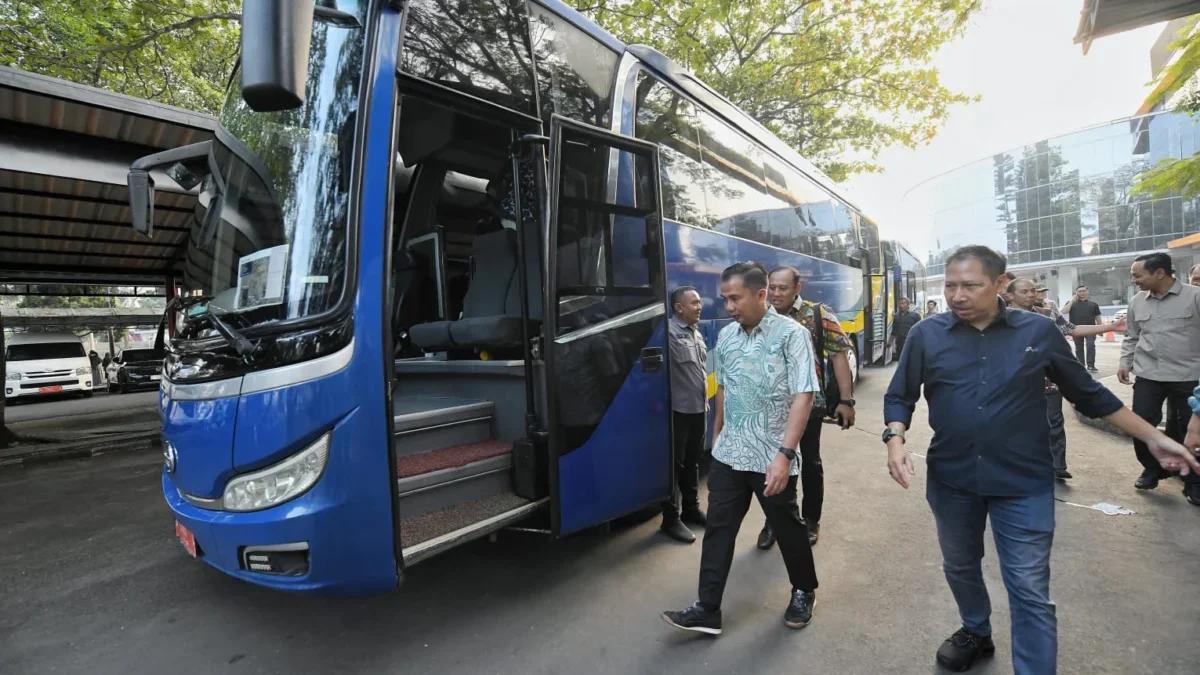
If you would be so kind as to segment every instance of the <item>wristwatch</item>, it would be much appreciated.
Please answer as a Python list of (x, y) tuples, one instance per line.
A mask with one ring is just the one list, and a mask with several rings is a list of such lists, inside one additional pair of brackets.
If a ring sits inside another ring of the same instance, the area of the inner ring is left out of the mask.
[(839, 405), (846, 405), (854, 409), (856, 402), (853, 398), (850, 399), (843, 399), (839, 401)]
[(789, 461), (793, 461), (796, 459), (797, 453), (795, 448), (790, 448), (780, 445), (778, 451), (787, 457)]
[(882, 439), (885, 444), (893, 438), (898, 436), (903, 442), (907, 442), (905, 440), (904, 432), (895, 430), (891, 428), (885, 428), (882, 434)]

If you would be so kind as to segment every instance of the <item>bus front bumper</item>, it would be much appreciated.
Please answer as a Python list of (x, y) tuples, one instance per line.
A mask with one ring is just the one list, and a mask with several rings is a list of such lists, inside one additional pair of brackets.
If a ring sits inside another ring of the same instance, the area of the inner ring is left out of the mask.
[[(379, 577), (378, 566), (355, 556), (363, 532), (346, 524), (355, 522), (349, 503), (325, 494), (321, 481), (305, 494), (275, 507), (253, 512), (233, 512), (196, 507), (181, 495), (164, 466), (162, 473), (163, 494), (174, 518), (194, 536), (197, 557), (218, 570), (248, 582), (277, 589), (324, 595), (354, 595), (374, 593), (396, 587), (396, 577)], [(273, 557), (287, 567), (286, 571), (262, 572), (264, 562), (279, 568)]]

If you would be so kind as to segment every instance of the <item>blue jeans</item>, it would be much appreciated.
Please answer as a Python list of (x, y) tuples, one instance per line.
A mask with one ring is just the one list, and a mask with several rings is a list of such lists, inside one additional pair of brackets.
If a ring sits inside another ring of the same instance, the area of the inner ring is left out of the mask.
[(1003, 580), (1009, 595), (1012, 630), (1012, 656), (1015, 675), (1053, 675), (1056, 671), (1057, 642), (1055, 606), (1049, 596), (1050, 560), (1055, 520), (1054, 493), (1050, 491), (1032, 496), (1007, 498), (983, 496), (954, 488), (931, 479), (927, 483), (927, 499), (936, 520), (946, 579), (958, 606), (964, 628), (981, 636), (991, 636), (990, 602), (982, 574), (985, 524), (989, 514)]

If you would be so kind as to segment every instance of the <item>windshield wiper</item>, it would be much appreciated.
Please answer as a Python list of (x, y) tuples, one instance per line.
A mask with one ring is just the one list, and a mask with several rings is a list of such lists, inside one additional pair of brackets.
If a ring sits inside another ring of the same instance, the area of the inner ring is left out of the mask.
[(218, 333), (222, 335), (246, 363), (251, 363), (255, 358), (260, 350), (260, 343), (252, 342), (246, 338), (236, 329), (229, 325), (210, 307), (206, 307), (206, 315)]

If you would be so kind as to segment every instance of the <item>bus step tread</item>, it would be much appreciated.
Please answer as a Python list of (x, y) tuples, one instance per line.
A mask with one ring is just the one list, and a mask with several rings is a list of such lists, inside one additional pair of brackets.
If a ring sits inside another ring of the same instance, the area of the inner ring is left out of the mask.
[(530, 503), (529, 501), (510, 493), (503, 493), (465, 502), (443, 509), (412, 518), (402, 518), (400, 527), (402, 547), (406, 549), (449, 533), (462, 529)]
[(398, 478), (405, 478), (447, 469), (461, 467), (476, 462), (510, 453), (512, 449), (512, 443), (506, 441), (490, 440), (453, 446), (419, 454), (403, 456), (397, 459)]

